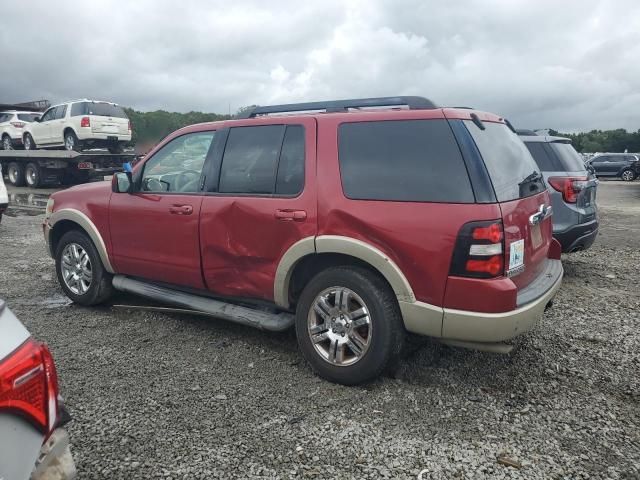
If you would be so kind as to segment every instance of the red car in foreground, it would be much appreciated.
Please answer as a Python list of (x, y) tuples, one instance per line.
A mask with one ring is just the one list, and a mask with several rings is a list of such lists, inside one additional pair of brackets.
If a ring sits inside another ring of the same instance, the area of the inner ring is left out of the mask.
[(406, 332), (439, 338), (453, 345), (504, 352), (511, 348), (503, 342), (530, 329), (539, 320), (561, 283), (560, 245), (552, 238), (550, 197), (535, 162), (508, 122), (496, 115), (464, 108), (438, 108), (422, 97), (393, 97), (260, 107), (246, 113), (247, 118), (188, 126), (167, 137), (129, 173), (116, 174), (111, 182), (78, 186), (52, 195), (43, 228), (62, 288), (73, 301), (89, 306), (108, 300), (113, 288), (264, 329), (281, 331), (295, 325), (299, 346), (313, 369), (325, 378), (345, 384), (361, 383), (377, 376), (400, 355)]

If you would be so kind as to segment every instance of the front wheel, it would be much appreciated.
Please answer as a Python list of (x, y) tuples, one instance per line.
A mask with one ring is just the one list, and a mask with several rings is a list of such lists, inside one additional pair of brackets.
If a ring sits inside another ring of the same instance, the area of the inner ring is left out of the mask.
[(105, 301), (112, 295), (112, 276), (105, 270), (98, 253), (91, 239), (83, 232), (76, 230), (71, 230), (63, 235), (57, 246), (55, 255), (56, 271), (59, 283), (67, 296), (76, 303), (87, 306), (99, 304)]
[(403, 348), (405, 334), (399, 309), (394, 293), (382, 279), (367, 269), (346, 266), (328, 269), (316, 275), (303, 290), (296, 311), (296, 332), (299, 345), (303, 355), (314, 371), (327, 380), (346, 385), (354, 385), (369, 381), (379, 376), (389, 366), (397, 360)]
[(31, 134), (28, 133), (24, 135), (23, 143), (25, 150), (34, 150), (36, 149), (36, 145)]
[(636, 177), (636, 176), (635, 172), (629, 169), (625, 169), (621, 174), (621, 176), (622, 180), (627, 181), (633, 181)]

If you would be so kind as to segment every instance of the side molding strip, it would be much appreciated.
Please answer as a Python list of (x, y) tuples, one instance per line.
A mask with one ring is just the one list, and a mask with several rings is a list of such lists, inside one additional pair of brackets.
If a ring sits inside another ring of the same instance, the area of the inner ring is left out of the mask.
[(63, 220), (73, 221), (82, 227), (92, 240), (97, 250), (104, 267), (109, 273), (115, 273), (108, 256), (106, 246), (100, 233), (92, 221), (83, 213), (75, 209), (62, 209), (57, 211), (56, 211), (49, 217), (47, 221), (50, 227), (54, 228), (56, 223)]

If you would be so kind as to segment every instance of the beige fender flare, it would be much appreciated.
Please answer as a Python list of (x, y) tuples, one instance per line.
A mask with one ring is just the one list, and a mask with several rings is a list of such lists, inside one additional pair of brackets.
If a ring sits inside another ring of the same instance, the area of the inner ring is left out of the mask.
[(49, 217), (45, 219), (45, 239), (50, 246), (50, 233), (58, 222), (65, 220), (71, 221), (79, 225), (89, 236), (97, 250), (105, 270), (110, 273), (116, 273), (109, 259), (105, 243), (99, 231), (93, 222), (85, 214), (78, 210), (74, 209), (63, 209), (53, 212)]

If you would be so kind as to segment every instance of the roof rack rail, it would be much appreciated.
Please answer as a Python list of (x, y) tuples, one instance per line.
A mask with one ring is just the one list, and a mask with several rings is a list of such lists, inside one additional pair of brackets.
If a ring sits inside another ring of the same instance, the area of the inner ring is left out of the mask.
[(410, 109), (433, 109), (437, 108), (435, 104), (426, 98), (417, 96), (399, 96), (397, 97), (388, 97), (353, 99), (302, 103), (267, 106), (260, 106), (249, 109), (240, 114), (235, 118), (242, 119), (253, 118), (262, 115), (281, 113), (313, 111), (344, 112), (351, 108), (387, 107), (398, 106), (406, 106)]

